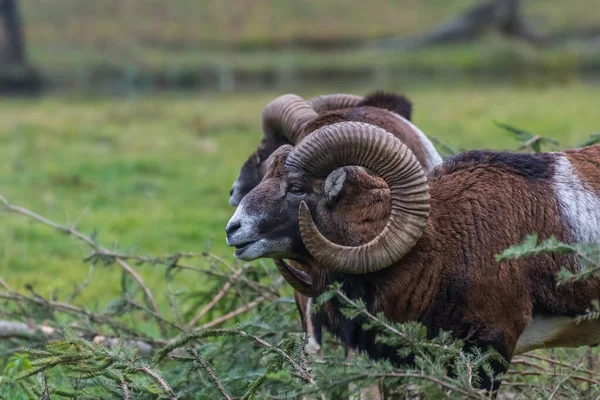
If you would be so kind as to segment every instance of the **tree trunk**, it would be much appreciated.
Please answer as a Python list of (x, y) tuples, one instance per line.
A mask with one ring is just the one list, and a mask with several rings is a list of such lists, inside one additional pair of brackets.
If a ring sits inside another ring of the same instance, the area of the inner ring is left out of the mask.
[(533, 32), (532, 30), (522, 17), (521, 4), (521, 0), (503, 0), (503, 7), (499, 8), (498, 25), (499, 31), (505, 35), (517, 38), (534, 43), (538, 43), (542, 40), (540, 36)]
[(21, 22), (19, 14), (17, 0), (0, 0), (0, 15), (3, 21), (7, 46), (8, 62), (17, 65), (24, 65), (26, 61), (25, 58), (24, 45)]
[(488, 0), (475, 5), (456, 17), (445, 22), (424, 36), (415, 38), (393, 38), (382, 42), (383, 47), (399, 48), (406, 47), (417, 47), (457, 42), (473, 41), (479, 38), (484, 34), (493, 30), (497, 31), (504, 35), (534, 43), (538, 43), (540, 39), (529, 27), (521, 15), (521, 0)]

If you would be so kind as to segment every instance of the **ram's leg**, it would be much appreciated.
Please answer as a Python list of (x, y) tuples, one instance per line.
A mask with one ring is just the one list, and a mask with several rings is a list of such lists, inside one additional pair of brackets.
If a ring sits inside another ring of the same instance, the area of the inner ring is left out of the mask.
[[(320, 318), (318, 314), (313, 314), (311, 311), (313, 299), (305, 296), (294, 290), (295, 301), (300, 315), (303, 330), (307, 335), (307, 342), (304, 348), (305, 352), (318, 360), (322, 360), (321, 335), (322, 327)], [(303, 400), (315, 400), (323, 397), (321, 396), (307, 395), (302, 397)]]
[(361, 388), (357, 394), (356, 391), (356, 385), (350, 382), (349, 387), (350, 392), (351, 392), (356, 393), (351, 395), (348, 400), (383, 400), (383, 395), (379, 384), (375, 384), (365, 388)]
[(322, 360), (323, 356), (322, 351), (322, 319), (321, 315), (311, 313), (313, 299), (310, 298), (307, 303), (305, 319), (306, 321), (306, 332), (308, 336), (308, 342), (305, 347), (306, 352), (315, 356), (317, 360)]
[(360, 391), (360, 400), (383, 400), (383, 395), (381, 391), (380, 386), (379, 384), (375, 384), (366, 388), (362, 388)]

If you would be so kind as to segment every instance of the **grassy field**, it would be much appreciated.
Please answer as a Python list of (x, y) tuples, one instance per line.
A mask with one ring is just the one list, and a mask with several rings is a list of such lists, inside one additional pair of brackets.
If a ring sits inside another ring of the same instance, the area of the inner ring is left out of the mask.
[[(143, 47), (189, 49), (211, 42), (227, 45), (247, 45), (282, 42), (300, 38), (329, 39), (360, 38), (373, 38), (394, 35), (404, 35), (423, 32), (476, 3), (472, 0), (415, 0), (403, 1), (373, 0), (368, 3), (356, 0), (310, 0), (301, 2), (294, 0), (241, 0), (237, 1), (205, 0), (201, 1), (181, 0), (166, 2), (158, 0), (102, 1), (63, 0), (59, 2), (23, 0), (22, 5), (29, 40), (33, 46), (50, 50), (58, 48), (95, 46), (126, 52), (136, 45)], [(566, 4), (560, 0), (534, 1), (523, 1), (525, 14), (540, 28), (557, 29), (598, 22), (598, 14), (589, 11), (597, 4), (592, 0), (575, 0)]]
[[(209, 248), (217, 254), (233, 259), (224, 239), (224, 227), (233, 210), (227, 204), (230, 186), (247, 156), (255, 148), (260, 137), (260, 113), (265, 104), (280, 93), (187, 96), (167, 94), (127, 99), (49, 97), (36, 100), (0, 100), (0, 193), (13, 203), (30, 209), (60, 223), (79, 223), (80, 229), (87, 233), (97, 230), (99, 242), (109, 247), (116, 241), (122, 251), (159, 255), (180, 251), (199, 251)], [(572, 81), (568, 84), (541, 87), (501, 86), (405, 85), (392, 88), (409, 96), (415, 104), (414, 121), (426, 132), (457, 148), (516, 148), (518, 143), (494, 125), (492, 121), (506, 122), (559, 140), (564, 148), (583, 142), (592, 133), (600, 130), (597, 108), (598, 87)], [(0, 275), (16, 288), (31, 284), (42, 293), (55, 292), (61, 296), (86, 279), (88, 268), (81, 260), (89, 250), (73, 239), (58, 235), (49, 228), (29, 223), (22, 217), (1, 213), (0, 218)], [(86, 302), (104, 299), (118, 293), (119, 267), (96, 268), (92, 285), (78, 301)], [(154, 288), (164, 283), (163, 268), (141, 267), (140, 272)], [(186, 275), (179, 277), (178, 284), (202, 288), (203, 282), (186, 280)], [(346, 91), (363, 94), (373, 88), (355, 87)], [(298, 93), (306, 97), (336, 89)]]
[[(429, 48), (409, 52), (387, 51), (365, 44), (364, 40), (424, 33), (474, 4), (472, 0), (452, 0), (402, 1), (374, 0), (370, 2), (332, 0), (299, 2), (294, 0), (270, 1), (258, 0), (228, 1), (201, 1), (179, 0), (166, 3), (158, 0), (106, 1), (99, 2), (75, 0), (56, 2), (24, 0), (22, 4), (28, 50), (31, 61), (49, 81), (59, 86), (108, 86), (112, 84), (148, 86), (160, 84), (180, 87), (202, 79), (206, 75), (224, 75), (224, 81), (263, 81), (274, 75), (277, 82), (270, 86), (279, 88), (289, 75), (305, 84), (319, 77), (319, 85), (330, 79), (319, 74), (322, 69), (335, 70), (345, 84), (353, 80), (342, 73), (380, 69), (391, 75), (400, 70), (405, 74), (421, 71), (433, 71), (470, 73), (474, 70), (492, 71), (494, 75), (548, 71), (561, 77), (584, 70), (597, 72), (600, 61), (598, 46), (571, 44), (545, 49), (490, 36), (478, 43), (439, 48)], [(556, 0), (542, 1), (524, 1), (525, 15), (538, 31), (552, 31), (600, 23), (597, 13), (589, 12), (596, 4), (589, 0), (577, 0), (567, 3)], [(307, 41), (357, 43), (350, 48), (321, 51), (306, 46)], [(194, 83), (200, 87), (212, 85)], [(228, 89), (226, 82), (220, 89)], [(308, 79), (307, 74), (317, 75)]]

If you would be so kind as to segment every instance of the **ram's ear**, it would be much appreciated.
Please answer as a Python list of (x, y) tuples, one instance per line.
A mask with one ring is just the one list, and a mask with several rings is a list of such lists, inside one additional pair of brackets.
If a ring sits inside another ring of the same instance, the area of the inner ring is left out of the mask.
[(339, 198), (343, 191), (343, 189), (347, 176), (346, 170), (343, 168), (338, 168), (330, 173), (326, 179), (324, 185), (324, 192), (326, 196), (327, 200), (327, 205), (333, 205)]

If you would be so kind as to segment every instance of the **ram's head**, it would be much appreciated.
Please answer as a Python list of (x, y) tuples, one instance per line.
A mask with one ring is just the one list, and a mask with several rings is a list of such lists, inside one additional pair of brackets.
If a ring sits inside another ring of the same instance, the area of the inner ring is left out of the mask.
[[(318, 128), (295, 147), (287, 145), (281, 147), (270, 156), (265, 166), (265, 175), (259, 185), (246, 195), (226, 227), (228, 245), (236, 247), (235, 256), (246, 261), (260, 258), (291, 259), (300, 261), (315, 260), (308, 265), (318, 265), (314, 271), (287, 270), (307, 285), (320, 269), (329, 269), (348, 274), (365, 274), (386, 268), (400, 259), (410, 250), (421, 236), (428, 218), (429, 208), (429, 190), (423, 170), (413, 153), (396, 137), (383, 129), (369, 124), (354, 122), (342, 122)], [(374, 171), (380, 178), (371, 176), (359, 167)], [(289, 282), (297, 289), (299, 282)]]

